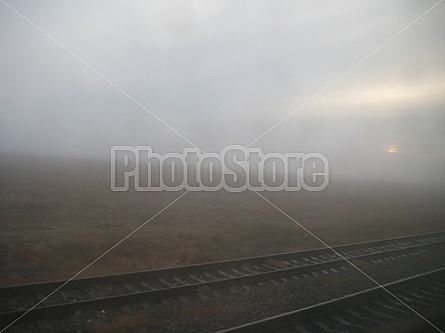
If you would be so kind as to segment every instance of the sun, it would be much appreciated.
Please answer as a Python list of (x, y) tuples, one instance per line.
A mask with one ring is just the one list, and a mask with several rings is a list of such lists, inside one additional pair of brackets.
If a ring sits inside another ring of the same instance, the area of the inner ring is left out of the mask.
[(399, 151), (399, 150), (397, 145), (388, 145), (386, 148), (386, 152), (392, 154), (398, 153)]

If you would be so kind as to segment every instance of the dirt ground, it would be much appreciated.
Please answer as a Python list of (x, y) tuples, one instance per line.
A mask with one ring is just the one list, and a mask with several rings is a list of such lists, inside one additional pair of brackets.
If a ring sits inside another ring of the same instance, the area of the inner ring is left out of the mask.
[[(291, 220), (255, 193), (247, 191), (242, 193), (216, 192), (190, 192), (153, 219), (82, 274), (86, 276), (150, 269), (322, 247), (321, 243), (301, 228), (300, 224), (328, 244), (333, 245), (440, 230), (445, 230), (445, 189), (402, 184), (384, 184), (368, 181), (338, 179), (332, 177), (329, 185), (323, 192), (263, 192), (264, 196), (296, 221)], [(109, 165), (101, 162), (15, 158), (0, 161), (0, 286), (58, 279), (68, 279), (138, 227), (151, 218), (177, 198), (183, 192), (114, 192), (110, 190)]]

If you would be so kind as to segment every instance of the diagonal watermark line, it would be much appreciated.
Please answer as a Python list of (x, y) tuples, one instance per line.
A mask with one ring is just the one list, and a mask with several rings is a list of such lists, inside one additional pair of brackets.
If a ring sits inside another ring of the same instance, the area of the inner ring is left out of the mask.
[(333, 248), (297, 221), (262, 195), (256, 190), (255, 193), (284, 215), (297, 225), (304, 230), (321, 243), (327, 248), (329, 249), (338, 256), (370, 280), (375, 284), (397, 300), (411, 311), (433, 327), (439, 332), (444, 333), (444, 332), (415, 310), (386, 288), (358, 267), (345, 257), (343, 256)]
[(94, 260), (65, 282), (28, 310), (19, 317), (2, 329), (0, 333), (4, 332), (7, 329), (29, 313), (42, 303), (69, 283), (101, 259), (118, 246), (146, 225), (179, 200), (189, 192), (185, 190), (185, 192), (146, 221), (127, 235), (106, 251)]
[(260, 139), (295, 113), (307, 104), (317, 97), (334, 84), (341, 79), (383, 47), (390, 42), (416, 22), (428, 13), (437, 6), (445, 0), (441, 0), (424, 12), (414, 20), (407, 25), (367, 55), (347, 70), (342, 74), (328, 84), (307, 100), (302, 104), (287, 115), (258, 137), (245, 147), (248, 148)]
[(163, 120), (144, 106), (121, 88), (90, 65), (57, 40), (18, 11), (10, 5), (3, 0), (0, 0), (4, 5), (8, 7), (19, 16), (47, 37), (81, 63), (92, 71), (113, 87), (137, 105), (145, 111), (151, 115), (170, 129), (175, 133), (194, 147), (200, 149), (192, 142)]

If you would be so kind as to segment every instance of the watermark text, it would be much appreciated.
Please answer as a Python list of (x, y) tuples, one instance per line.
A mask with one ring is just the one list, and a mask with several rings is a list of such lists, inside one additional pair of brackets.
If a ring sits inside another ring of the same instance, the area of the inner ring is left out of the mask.
[(258, 148), (248, 148), (238, 145), (229, 145), (219, 153), (202, 153), (199, 149), (190, 148), (184, 149), (182, 153), (173, 153), (159, 154), (153, 151), (150, 146), (115, 146), (111, 148), (111, 190), (116, 191), (126, 191), (132, 188), (138, 191), (176, 191), (184, 189), (191, 191), (216, 191), (222, 189), (232, 192), (239, 192), (247, 190), (256, 191), (278, 191), (282, 190), (291, 191), (321, 191), (329, 184), (329, 164), (327, 158), (321, 153), (264, 153)]

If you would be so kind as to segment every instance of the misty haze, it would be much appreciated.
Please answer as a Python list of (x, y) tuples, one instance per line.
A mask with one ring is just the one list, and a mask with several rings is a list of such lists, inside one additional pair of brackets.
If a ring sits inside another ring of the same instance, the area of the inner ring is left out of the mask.
[[(437, 1), (300, 1), (111, 1), (38, 1), (0, 1), (0, 195), (0, 332), (241, 332), (238, 327), (407, 279), (434, 272), (436, 292), (420, 285), (416, 287), (438, 298), (420, 309), (401, 296), (387, 294), (402, 310), (381, 321), (381, 332), (440, 332), (444, 330), (445, 278), (445, 58), (445, 4)], [(148, 168), (148, 154), (142, 162), (119, 159), (119, 189), (113, 188), (113, 147), (150, 147), (155, 154), (181, 153), (192, 148), (201, 154), (217, 154), (230, 145), (260, 150), (266, 154), (319, 154), (329, 163), (317, 165), (317, 172), (326, 173), (313, 184), (328, 184), (311, 193), (309, 189), (270, 191), (187, 191), (185, 186), (173, 191), (138, 190), (138, 179), (149, 185), (150, 171), (172, 173), (165, 165)], [(373, 314), (358, 313), (355, 318), (321, 311), (292, 321), (291, 327), (265, 325), (261, 330), (278, 332), (377, 331)], [(130, 174), (137, 164), (142, 172), (137, 176)], [(128, 295), (139, 293), (137, 301)], [(117, 297), (104, 304), (105, 297)], [(121, 186), (128, 179), (130, 187)]]

